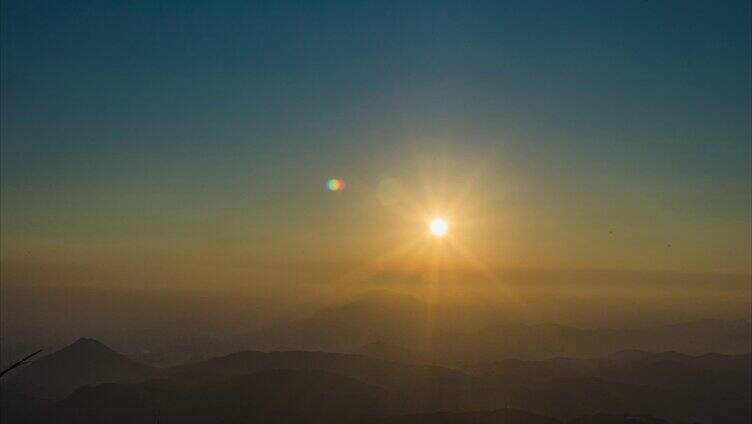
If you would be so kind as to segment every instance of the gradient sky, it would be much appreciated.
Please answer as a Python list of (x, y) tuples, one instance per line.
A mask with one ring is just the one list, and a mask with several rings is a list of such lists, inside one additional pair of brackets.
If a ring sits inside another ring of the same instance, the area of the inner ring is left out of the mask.
[[(452, 235), (465, 249), (441, 253), (448, 261), (490, 268), (605, 268), (750, 274), (752, 261), (751, 38), (749, 1), (417, 2), (145, 1), (2, 1), (2, 149), (1, 166), (2, 257), (4, 274), (45, 265), (81, 270), (122, 267), (133, 280), (147, 280), (170, 266), (175, 282), (196, 271), (223, 278), (215, 269), (298, 264), (350, 264), (357, 267), (409, 247), (412, 239), (428, 244), (424, 220), (431, 214), (449, 214)], [(419, 252), (443, 247), (429, 245), (404, 254), (410, 264), (421, 267), (430, 257)], [(344, 178), (348, 188), (339, 194), (325, 191), (327, 178)]]

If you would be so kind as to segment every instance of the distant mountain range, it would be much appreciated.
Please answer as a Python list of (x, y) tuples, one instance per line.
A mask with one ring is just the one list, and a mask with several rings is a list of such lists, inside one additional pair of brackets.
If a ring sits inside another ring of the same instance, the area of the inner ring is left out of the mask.
[[(74, 423), (339, 422), (408, 423), (578, 423), (662, 423), (658, 416), (673, 422), (746, 423), (750, 418), (750, 355), (711, 354), (695, 356), (671, 352), (655, 353), (631, 350), (596, 359), (557, 358), (538, 361), (502, 360), (483, 363), (461, 370), (431, 365), (408, 364), (351, 354), (300, 351), (278, 352), (243, 351), (205, 361), (159, 369), (140, 365), (94, 340), (82, 339), (9, 375), (2, 392), (2, 422)], [(42, 400), (39, 396), (53, 397), (57, 400)]]
[(559, 325), (529, 325), (492, 315), (472, 316), (456, 306), (430, 305), (407, 295), (383, 291), (346, 304), (325, 309), (308, 318), (244, 335), (234, 343), (235, 349), (284, 350), (318, 350), (336, 352), (372, 353), (376, 356), (413, 362), (441, 363), (447, 365), (507, 358), (541, 359), (559, 356), (570, 357), (587, 357), (604, 356), (616, 351), (631, 349), (651, 351), (679, 351), (694, 355), (712, 352), (733, 354), (749, 352), (752, 348), (752, 326), (749, 321), (702, 320), (686, 323), (646, 328), (614, 329), (583, 329)]

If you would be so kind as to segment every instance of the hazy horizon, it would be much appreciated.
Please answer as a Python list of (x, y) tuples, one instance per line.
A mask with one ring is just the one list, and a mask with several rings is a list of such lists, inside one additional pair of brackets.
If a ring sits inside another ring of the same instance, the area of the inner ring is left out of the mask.
[(42, 353), (2, 377), (3, 420), (41, 423), (266, 422), (392, 422), (517, 422), (524, 424), (743, 423), (752, 415), (749, 357), (752, 344), (752, 4), (749, 0), (585, 1), (510, 0), (424, 1), (113, 1), (3, 0), (0, 4), (0, 364), (3, 368), (40, 349)]

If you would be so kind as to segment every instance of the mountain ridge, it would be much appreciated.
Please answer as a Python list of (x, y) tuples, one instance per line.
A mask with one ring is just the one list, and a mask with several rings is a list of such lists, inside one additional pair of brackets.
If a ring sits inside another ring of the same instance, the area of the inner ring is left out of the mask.
[(60, 399), (68, 395), (79, 387), (104, 382), (113, 382), (118, 381), (131, 382), (142, 381), (157, 374), (157, 369), (137, 362), (111, 349), (97, 340), (90, 338), (79, 338), (73, 343), (28, 364), (13, 372), (4, 384), (20, 393), (48, 399)]

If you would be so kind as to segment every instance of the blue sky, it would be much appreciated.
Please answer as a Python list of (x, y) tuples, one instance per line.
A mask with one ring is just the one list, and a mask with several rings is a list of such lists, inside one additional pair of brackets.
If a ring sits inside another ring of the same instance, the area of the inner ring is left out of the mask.
[[(500, 247), (490, 243), (478, 248), (489, 262), (510, 265), (691, 269), (749, 273), (752, 160), (750, 3), (746, 1), (421, 2), (77, 1), (5, 1), (2, 6), (2, 178), (3, 246), (5, 253), (41, 246), (95, 243), (180, 246), (220, 235), (218, 244), (236, 236), (238, 227), (260, 226), (241, 238), (243, 247), (278, 242), (277, 256), (291, 243), (314, 252), (314, 241), (342, 249), (369, 233), (353, 227), (378, 225), (380, 211), (365, 206), (382, 179), (395, 177), (419, 198), (416, 170), (435, 160), (447, 164), (442, 178), (458, 182), (483, 162), (485, 213), (513, 214), (514, 230), (504, 229), (500, 218), (490, 226), (504, 239), (518, 241), (525, 253), (511, 261), (493, 257)], [(570, 258), (531, 229), (550, 224), (555, 238), (581, 244)], [(320, 193), (322, 183), (331, 176), (348, 179), (348, 193), (335, 200)], [(636, 235), (619, 246), (602, 246), (604, 231), (610, 228)], [(645, 250), (656, 242), (673, 245), (671, 252)], [(588, 255), (586, 246), (600, 246), (607, 254)], [(542, 207), (559, 226), (536, 217)], [(552, 262), (530, 263), (533, 256), (550, 257)], [(207, 232), (186, 232), (198, 222)]]

